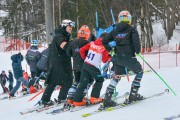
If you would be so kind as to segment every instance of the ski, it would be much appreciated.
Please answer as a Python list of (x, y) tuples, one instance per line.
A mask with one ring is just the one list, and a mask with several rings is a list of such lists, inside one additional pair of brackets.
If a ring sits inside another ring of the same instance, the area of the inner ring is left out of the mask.
[(116, 106), (115, 107), (111, 107), (104, 109), (99, 110), (101, 109), (99, 109), (89, 113), (83, 114), (80, 116), (84, 117), (88, 117), (99, 113), (107, 111), (111, 111), (126, 107), (140, 102), (141, 101), (149, 99), (154, 97), (158, 97), (163, 95), (167, 93), (169, 93), (169, 89), (166, 89), (165, 91), (151, 95), (152, 96), (147, 97), (142, 100), (133, 102), (129, 104), (120, 103)]
[[(78, 107), (71, 106), (67, 108), (68, 107), (65, 107), (53, 110), (53, 111), (46, 113), (49, 114), (53, 114), (53, 115), (61, 113), (68, 111), (73, 112), (81, 110), (85, 108), (87, 108), (100, 104), (98, 103), (96, 104), (92, 105), (94, 104), (89, 104), (85, 106), (76, 106)], [(126, 92), (126, 93), (120, 96), (113, 95), (115, 96), (112, 98), (112, 100), (116, 100), (122, 98), (123, 98), (129, 95), (129, 92)], [(117, 92), (116, 94), (118, 95)], [(104, 97), (104, 94), (103, 95)]]
[(62, 104), (53, 104), (55, 105), (47, 106), (43, 107), (39, 109), (36, 109), (36, 112), (40, 112), (50, 109), (64, 105)]
[(48, 106), (42, 106), (44, 105), (40, 106), (34, 107), (21, 112), (19, 113), (22, 115), (23, 115), (34, 112), (41, 112), (55, 107), (61, 106), (63, 104), (58, 104), (54, 103), (56, 104)]
[(2, 98), (0, 98), (0, 100), (4, 100), (9, 98), (10, 97), (6, 96)]
[(180, 118), (180, 114), (176, 115), (175, 115), (168, 117), (164, 118), (164, 120), (172, 120), (178, 118)]
[(0, 100), (4, 100), (8, 99), (11, 100), (19, 98), (21, 98), (31, 95), (29, 94), (25, 94), (27, 95), (22, 95), (14, 97), (9, 98), (9, 96), (6, 96), (2, 98), (0, 98)]

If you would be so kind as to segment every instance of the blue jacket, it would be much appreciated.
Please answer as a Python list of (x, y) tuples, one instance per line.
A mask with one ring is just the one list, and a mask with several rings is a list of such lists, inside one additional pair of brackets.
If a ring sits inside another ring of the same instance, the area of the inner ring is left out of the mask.
[(20, 79), (18, 78), (23, 77), (23, 72), (22, 68), (21, 63), (23, 60), (23, 56), (18, 54), (15, 54), (11, 56), (12, 64), (12, 66), (14, 74), (15, 79)]

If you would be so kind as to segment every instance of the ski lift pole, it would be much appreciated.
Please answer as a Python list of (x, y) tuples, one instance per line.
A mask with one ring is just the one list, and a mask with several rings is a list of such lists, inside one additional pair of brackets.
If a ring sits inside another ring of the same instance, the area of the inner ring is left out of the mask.
[(173, 90), (166, 82), (153, 68), (149, 65), (143, 57), (139, 54), (136, 54), (148, 65), (154, 72), (163, 82), (171, 91), (176, 97), (176, 94)]

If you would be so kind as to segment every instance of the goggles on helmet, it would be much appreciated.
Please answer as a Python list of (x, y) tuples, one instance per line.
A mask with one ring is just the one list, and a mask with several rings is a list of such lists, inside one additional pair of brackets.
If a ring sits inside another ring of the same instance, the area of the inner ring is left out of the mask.
[(126, 15), (128, 16), (123, 15), (125, 16), (120, 16), (119, 19), (121, 21), (131, 21), (132, 18), (131, 15)]
[(70, 22), (69, 25), (73, 27), (75, 27), (75, 22)]

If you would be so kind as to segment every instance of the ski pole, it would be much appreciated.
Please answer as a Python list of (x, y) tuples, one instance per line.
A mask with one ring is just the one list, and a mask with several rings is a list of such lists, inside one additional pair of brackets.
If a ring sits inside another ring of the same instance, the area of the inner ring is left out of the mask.
[[(46, 90), (44, 89), (42, 90), (35, 95), (33, 97), (28, 100), (29, 101), (31, 101), (38, 96)], [(62, 86), (57, 86), (59, 87), (55, 88), (55, 90), (59, 90), (61, 87)]]
[(27, 101), (31, 101), (45, 91), (43, 90), (42, 90), (39, 92), (31, 98)]
[(172, 89), (165, 81), (153, 68), (149, 65), (143, 57), (139, 54), (136, 54), (148, 65), (154, 72), (163, 82), (171, 91), (176, 97), (176, 94)]

